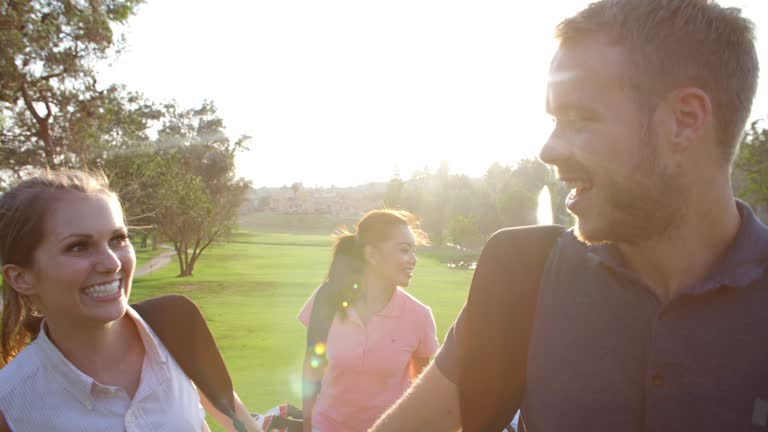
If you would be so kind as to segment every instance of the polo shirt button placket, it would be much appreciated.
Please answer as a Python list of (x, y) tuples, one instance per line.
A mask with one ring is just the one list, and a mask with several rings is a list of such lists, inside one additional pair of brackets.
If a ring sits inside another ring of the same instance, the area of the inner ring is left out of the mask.
[(667, 318), (669, 305), (663, 307), (658, 311), (653, 328), (653, 333), (650, 346), (649, 345), (650, 355), (646, 379), (646, 383), (648, 393), (646, 398), (645, 425), (645, 431), (651, 431), (658, 430), (661, 426), (659, 422), (661, 421), (659, 416), (664, 412), (665, 400), (670, 382), (668, 380), (667, 359), (663, 354), (667, 335), (666, 326), (668, 324), (664, 318)]
[(135, 416), (133, 412), (129, 410), (126, 414), (125, 421), (126, 419), (126, 429), (127, 431), (131, 431), (135, 425)]

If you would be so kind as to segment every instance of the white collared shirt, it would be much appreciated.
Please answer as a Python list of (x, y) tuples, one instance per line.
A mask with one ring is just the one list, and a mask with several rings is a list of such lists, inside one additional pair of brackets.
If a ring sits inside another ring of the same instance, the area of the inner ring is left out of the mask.
[(126, 314), (134, 320), (145, 347), (145, 353), (139, 386), (132, 400), (122, 388), (99, 384), (68, 361), (42, 330), (37, 338), (17, 355), (8, 365), (0, 370), (0, 409), (13, 432), (59, 431), (96, 432), (112, 431), (141, 432), (206, 432), (205, 414), (195, 387), (155, 334), (131, 307)]

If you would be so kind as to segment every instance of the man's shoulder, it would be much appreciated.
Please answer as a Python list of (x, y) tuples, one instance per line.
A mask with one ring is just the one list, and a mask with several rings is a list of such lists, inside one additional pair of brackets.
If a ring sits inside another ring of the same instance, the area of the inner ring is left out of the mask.
[(490, 256), (501, 256), (506, 255), (511, 251), (523, 252), (535, 248), (545, 247), (551, 252), (564, 250), (575, 254), (585, 254), (588, 247), (575, 236), (573, 228), (567, 228), (557, 225), (543, 226), (519, 227), (502, 229), (494, 233), (483, 248), (483, 255)]
[(532, 239), (557, 237), (572, 230), (559, 225), (536, 225), (532, 226), (511, 227), (501, 229), (492, 234), (487, 243), (486, 247), (494, 245), (498, 243), (504, 243), (512, 241), (528, 240)]

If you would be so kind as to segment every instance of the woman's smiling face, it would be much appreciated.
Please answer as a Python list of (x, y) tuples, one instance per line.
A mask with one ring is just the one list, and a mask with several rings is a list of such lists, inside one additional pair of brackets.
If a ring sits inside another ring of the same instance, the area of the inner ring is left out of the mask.
[(412, 231), (405, 223), (392, 227), (390, 237), (380, 243), (373, 246), (375, 250), (374, 258), (368, 262), (368, 265), (373, 267), (378, 275), (397, 286), (404, 287), (408, 286), (416, 264), (416, 259), (415, 250), (416, 242)]
[(29, 287), (29, 294), (38, 304), (48, 320), (91, 323), (107, 323), (121, 318), (126, 310), (136, 261), (134, 249), (129, 241), (121, 207), (117, 199), (108, 193), (89, 194), (72, 191), (66, 191), (56, 198), (46, 217), (44, 238), (34, 255), (32, 268), (25, 270), (24, 279)]

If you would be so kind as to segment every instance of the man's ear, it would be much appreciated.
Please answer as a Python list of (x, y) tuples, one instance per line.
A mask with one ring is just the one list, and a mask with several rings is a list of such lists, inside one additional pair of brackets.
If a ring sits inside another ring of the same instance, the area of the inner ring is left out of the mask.
[(670, 95), (669, 108), (673, 116), (673, 121), (672, 125), (674, 129), (673, 138), (674, 146), (676, 151), (685, 151), (696, 142), (698, 137), (705, 133), (711, 127), (712, 117), (712, 108), (711, 101), (707, 93), (701, 89), (693, 87), (689, 87), (676, 90)]
[(14, 264), (7, 264), (2, 266), (3, 275), (5, 282), (9, 284), (14, 290), (21, 294), (29, 296), (35, 294), (36, 290), (34, 289), (33, 278), (31, 270), (22, 267)]

